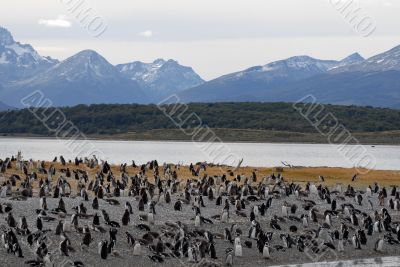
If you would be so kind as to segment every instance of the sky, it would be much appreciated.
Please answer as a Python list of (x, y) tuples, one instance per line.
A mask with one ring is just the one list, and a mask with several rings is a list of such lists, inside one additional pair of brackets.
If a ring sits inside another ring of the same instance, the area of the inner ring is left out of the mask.
[[(0, 25), (10, 30), (17, 41), (31, 44), (41, 55), (53, 57), (62, 60), (84, 49), (94, 49), (114, 65), (138, 60), (146, 62), (151, 62), (159, 58), (178, 60), (182, 65), (191, 66), (202, 78), (209, 80), (225, 74), (297, 55), (307, 55), (324, 59), (341, 59), (356, 51), (366, 58), (382, 52), (400, 44), (400, 0), (133, 0), (2, 0), (0, 12)], [(357, 17), (340, 10), (348, 3), (348, 11), (358, 9)], [(89, 10), (87, 19), (83, 22), (81, 10)], [(368, 29), (374, 29), (365, 37)], [(358, 24), (361, 20), (365, 24)]]

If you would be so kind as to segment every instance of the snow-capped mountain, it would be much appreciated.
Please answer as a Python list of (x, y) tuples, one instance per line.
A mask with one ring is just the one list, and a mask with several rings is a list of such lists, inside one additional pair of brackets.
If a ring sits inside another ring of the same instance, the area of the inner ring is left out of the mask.
[(158, 59), (151, 63), (135, 62), (114, 66), (95, 51), (85, 50), (61, 62), (38, 54), (31, 45), (16, 42), (9, 31), (0, 27), (0, 101), (8, 106), (21, 107), (20, 100), (35, 90), (40, 90), (57, 106), (99, 103), (157, 103), (169, 95), (177, 93), (183, 102), (263, 101), (267, 102), (278, 101), (291, 102), (296, 101), (308, 94), (316, 96), (320, 102), (336, 104), (350, 104), (400, 108), (400, 45), (388, 51), (366, 59), (355, 53), (342, 60), (322, 60), (306, 56), (297, 56), (225, 75), (205, 83), (190, 67), (186, 67), (173, 60)]
[(388, 71), (393, 70), (400, 71), (400, 45), (399, 45), (383, 53), (374, 56), (362, 61), (353, 62), (352, 64), (347, 64), (347, 65), (337, 69), (335, 72), (363, 72), (384, 71)]
[(31, 78), (17, 82), (4, 90), (0, 91), (0, 95), (1, 99), (8, 99), (9, 103), (20, 106), (19, 100), (34, 90), (39, 90), (57, 106), (67, 106), (81, 104), (106, 103), (142, 103), (147, 102), (147, 96), (136, 82), (125, 78), (118, 70), (99, 54), (91, 50), (85, 50), (63, 61), (58, 63), (49, 69)]
[(154, 96), (163, 97), (176, 93), (183, 90), (197, 86), (203, 83), (204, 81), (199, 75), (195, 73), (191, 67), (183, 66), (176, 61), (170, 59), (166, 61), (162, 59), (158, 59), (151, 63), (145, 63), (138, 61), (130, 63), (117, 65), (118, 70), (127, 77), (137, 82), (144, 87)]
[(57, 63), (58, 61), (49, 57), (45, 57), (41, 56), (35, 51), (31, 45), (27, 44), (23, 44), (16, 42), (11, 34), (7, 29), (0, 27), (0, 83), (7, 84), (16, 80), (29, 77), (38, 73)]
[(253, 67), (243, 71), (226, 75), (179, 93), (180, 99), (185, 102), (231, 102), (248, 101), (275, 102), (294, 102), (308, 95), (314, 95), (318, 101), (323, 103), (365, 105), (384, 107), (400, 107), (400, 46), (379, 55), (366, 59), (362, 58), (357, 52), (340, 61), (328, 60), (320, 60), (305, 56), (294, 57), (284, 60), (273, 62), (263, 66)]
[(340, 62), (331, 60), (321, 60), (306, 56), (296, 56), (287, 59), (274, 62), (261, 66), (252, 67), (243, 71), (221, 77), (224, 80), (230, 80), (253, 79), (268, 82), (274, 82), (278, 80), (297, 80), (302, 79), (321, 73), (323, 73), (337, 65)]
[(243, 98), (243, 101), (257, 101), (257, 98), (261, 93), (270, 91), (273, 88), (277, 88), (285, 84), (306, 79), (321, 74), (326, 73), (337, 66), (348, 64), (354, 61), (355, 56), (348, 57), (341, 61), (316, 59), (309, 56), (297, 56), (282, 60), (276, 61), (265, 65), (252, 67), (242, 71), (222, 76), (214, 80), (205, 83), (197, 87), (183, 91), (179, 94), (185, 101), (194, 102), (198, 101), (202, 102), (215, 101), (236, 101)]

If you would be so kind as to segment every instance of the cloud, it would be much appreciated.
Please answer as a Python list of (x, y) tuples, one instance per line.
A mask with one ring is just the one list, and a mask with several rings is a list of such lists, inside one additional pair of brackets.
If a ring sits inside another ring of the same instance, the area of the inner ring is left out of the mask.
[(60, 15), (55, 19), (40, 19), (38, 22), (39, 25), (43, 25), (49, 27), (58, 27), (67, 28), (71, 27), (72, 23), (71, 22), (67, 20), (65, 16)]
[(153, 36), (153, 32), (150, 30), (146, 30), (148, 31), (140, 32), (139, 35), (141, 36), (149, 38)]

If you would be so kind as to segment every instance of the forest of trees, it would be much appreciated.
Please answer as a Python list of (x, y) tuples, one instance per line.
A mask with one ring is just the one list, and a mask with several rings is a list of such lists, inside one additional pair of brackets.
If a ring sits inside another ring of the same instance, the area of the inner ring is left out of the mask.
[[(267, 130), (306, 133), (316, 133), (315, 128), (289, 103), (217, 103), (213, 104), (188, 104), (188, 112), (193, 112), (201, 118), (203, 124), (212, 128)], [(80, 105), (72, 107), (61, 108), (67, 119), (71, 121), (84, 133), (90, 135), (108, 135), (119, 134), (134, 131), (140, 131), (156, 129), (174, 129), (178, 127), (155, 105), (139, 105), (135, 104), (123, 105), (110, 105), (101, 104), (97, 105)], [(349, 130), (355, 132), (374, 132), (400, 130), (400, 110), (366, 107), (325, 105), (325, 112), (330, 112)], [(28, 134), (48, 136), (52, 134), (28, 109), (23, 109), (0, 113), (0, 133), (4, 135), (11, 134)]]

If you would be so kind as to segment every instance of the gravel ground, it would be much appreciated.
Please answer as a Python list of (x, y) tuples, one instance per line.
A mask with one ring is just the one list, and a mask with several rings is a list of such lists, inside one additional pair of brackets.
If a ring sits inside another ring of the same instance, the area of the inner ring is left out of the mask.
[[(100, 209), (104, 209), (110, 214), (110, 219), (120, 222), (124, 211), (124, 202), (129, 201), (132, 205), (134, 211), (129, 225), (118, 228), (118, 233), (116, 249), (120, 255), (116, 256), (109, 255), (108, 260), (102, 260), (97, 252), (97, 245), (100, 240), (109, 238), (108, 232), (102, 234), (91, 230), (94, 240), (88, 251), (81, 251), (79, 244), (82, 240), (83, 235), (74, 231), (67, 233), (75, 250), (69, 257), (59, 256), (58, 245), (61, 237), (54, 235), (54, 231), (48, 234), (48, 247), (52, 253), (55, 266), (69, 266), (70, 261), (80, 260), (87, 266), (158, 266), (162, 263), (155, 263), (143, 255), (151, 255), (150, 251), (142, 246), (143, 256), (133, 256), (133, 249), (127, 242), (124, 232), (128, 231), (136, 237), (143, 235), (144, 231), (138, 229), (134, 224), (143, 223), (139, 219), (138, 202), (135, 198), (121, 197), (117, 198), (121, 205), (113, 206), (103, 200), (99, 200)], [(372, 237), (368, 236), (367, 246), (363, 246), (361, 250), (355, 250), (351, 244), (345, 244), (345, 251), (341, 252), (329, 250), (321, 254), (299, 252), (295, 246), (285, 251), (271, 250), (271, 259), (263, 259), (256, 247), (256, 241), (246, 237), (250, 226), (249, 218), (240, 217), (231, 212), (230, 223), (222, 223), (217, 220), (213, 220), (214, 224), (204, 224), (200, 227), (214, 233), (223, 234), (224, 228), (229, 227), (235, 222), (243, 232), (241, 239), (243, 250), (243, 257), (234, 257), (234, 266), (267, 266), (304, 263), (308, 262), (381, 257), (400, 255), (400, 245), (390, 245), (385, 241), (384, 252), (375, 252), (373, 248), (376, 240), (384, 235), (375, 233)], [(265, 216), (258, 215), (257, 219), (260, 223), (263, 230), (268, 232), (273, 231), (272, 245), (283, 245), (278, 233), (288, 232), (289, 226), (296, 225), (300, 233), (305, 230), (301, 223), (288, 220), (280, 223), (284, 231), (272, 230), (269, 223), (272, 215), (281, 216), (281, 207), (284, 201), (291, 203), (296, 203), (299, 207), (295, 215), (299, 216), (308, 213), (301, 208), (302, 201), (293, 196), (282, 198), (275, 198), (272, 202), (272, 206), (267, 212)], [(188, 225), (189, 229), (194, 229), (194, 213), (190, 205), (183, 205), (183, 211), (174, 211), (173, 204), (177, 196), (173, 196), (172, 203), (159, 202), (156, 206), (155, 225), (150, 226), (152, 231), (159, 231), (164, 226), (166, 221), (179, 221)], [(30, 198), (25, 201), (19, 201), (2, 198), (0, 202), (4, 207), (5, 202), (12, 204), (12, 212), (18, 223), (20, 216), (26, 216), (30, 230), (35, 231), (36, 211), (39, 207), (39, 198)], [(26, 260), (34, 259), (34, 249), (28, 246), (26, 242), (26, 237), (18, 236), (24, 255), (23, 259), (7, 253), (2, 244), (0, 248), (0, 266), (23, 266)], [(101, 224), (106, 227), (99, 210), (95, 211), (91, 206), (91, 201), (86, 202), (80, 197), (64, 199), (67, 211), (71, 212), (71, 208), (83, 202), (87, 208), (87, 214), (99, 213)], [(228, 241), (216, 239), (216, 247), (218, 260), (212, 260), (207, 256), (207, 262), (214, 262), (218, 265), (223, 265), (226, 249), (234, 246)], [(209, 218), (214, 215), (221, 214), (222, 206), (216, 206), (214, 201), (209, 201), (205, 196), (204, 200), (206, 208), (201, 208), (202, 216)], [(179, 259), (168, 258), (162, 265), (167, 266), (200, 266), (188, 262), (187, 258)], [(366, 196), (362, 206), (358, 206), (353, 199), (346, 198), (345, 202), (338, 200), (338, 207), (343, 203), (350, 203), (366, 213), (373, 213), (368, 204)], [(311, 196), (306, 199), (311, 199), (317, 202), (320, 212), (331, 207), (323, 202), (316, 197)], [(47, 201), (49, 210), (57, 207), (59, 201), (48, 196)], [(44, 229), (55, 229), (58, 220), (51, 222), (44, 222)], [(400, 212), (390, 210), (392, 217), (392, 222), (399, 222)], [(376, 194), (370, 199), (376, 209), (380, 210)], [(92, 219), (83, 219), (79, 218), (79, 226), (92, 223)], [(0, 226), (6, 227), (5, 212), (0, 217)], [(243, 245), (246, 240), (251, 240), (254, 248), (248, 249)], [(259, 201), (250, 203), (245, 209), (248, 217), (251, 205), (263, 203)], [(336, 229), (340, 223), (338, 218), (333, 218), (333, 225)], [(309, 229), (317, 229), (318, 225), (311, 222)], [(355, 232), (351, 229), (349, 237)], [(68, 214), (66, 220), (71, 220)]]

